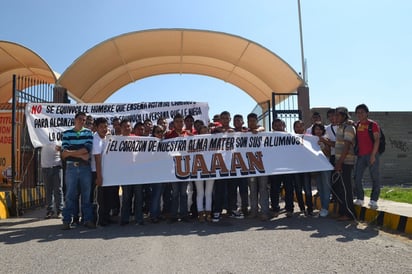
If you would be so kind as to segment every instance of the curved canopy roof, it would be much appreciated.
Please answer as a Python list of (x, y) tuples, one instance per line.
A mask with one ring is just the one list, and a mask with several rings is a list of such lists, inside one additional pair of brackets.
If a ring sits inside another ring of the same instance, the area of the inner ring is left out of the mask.
[[(40, 57), (35, 53), (29, 49), (16, 43), (5, 41), (0, 41), (0, 103), (8, 102), (12, 96), (12, 78), (14, 74), (20, 76), (34, 76), (38, 79), (46, 83), (53, 84), (56, 82), (59, 75), (51, 70), (48, 64)], [(35, 82), (28, 81), (23, 88), (28, 87)]]
[(258, 104), (271, 99), (272, 92), (283, 93), (294, 92), (303, 82), (299, 75), (284, 61), (277, 55), (265, 48), (249, 40), (236, 36), (224, 33), (200, 30), (182, 29), (157, 29), (129, 33), (114, 37), (103, 42), (90, 49), (77, 59), (60, 77), (57, 84), (66, 88), (71, 96), (77, 100), (85, 102), (103, 102), (117, 90), (130, 83), (151, 76), (165, 74), (181, 74), (186, 73), (204, 75), (220, 79), (236, 86), (248, 93)]

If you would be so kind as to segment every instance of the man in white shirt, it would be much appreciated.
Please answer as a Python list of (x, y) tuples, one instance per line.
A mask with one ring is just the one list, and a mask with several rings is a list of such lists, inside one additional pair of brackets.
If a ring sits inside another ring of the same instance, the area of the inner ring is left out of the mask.
[(103, 187), (102, 166), (102, 160), (101, 156), (105, 147), (106, 137), (108, 130), (108, 123), (106, 118), (100, 117), (94, 120), (94, 127), (96, 131), (93, 137), (92, 160), (91, 164), (93, 181), (97, 188), (97, 200), (98, 204), (97, 217), (97, 224), (103, 226), (110, 224), (110, 215), (111, 203), (110, 196), (112, 187)]
[(306, 134), (308, 134), (312, 135), (312, 126), (317, 123), (321, 123), (322, 121), (321, 116), (319, 112), (313, 112), (311, 119), (312, 119), (312, 123), (310, 127), (306, 129)]
[[(55, 212), (57, 218), (60, 218), (63, 207), (62, 177), (62, 166), (60, 154), (60, 146), (53, 142), (44, 145), (41, 150), (41, 161), (42, 173), (43, 181), (45, 186), (46, 198), (47, 213), (45, 218), (48, 219), (53, 217)], [(54, 203), (54, 209), (52, 208)]]

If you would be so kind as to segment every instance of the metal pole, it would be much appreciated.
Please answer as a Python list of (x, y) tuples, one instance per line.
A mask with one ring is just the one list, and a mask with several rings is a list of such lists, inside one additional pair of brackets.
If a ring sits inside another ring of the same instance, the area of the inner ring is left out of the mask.
[(307, 84), (306, 74), (304, 53), (303, 42), (303, 37), (302, 24), (301, 13), (301, 9), (300, 0), (298, 0), (298, 11), (299, 23), (300, 41), (301, 54), (302, 72), (302, 77), (304, 81), (305, 87)]
[(16, 99), (17, 99), (16, 92), (17, 87), (16, 86), (16, 75), (13, 75), (13, 80), (12, 103), (12, 135), (11, 156), (11, 181), (12, 185), (11, 200), (11, 210), (10, 214), (13, 216), (17, 216), (19, 215), (18, 204), (18, 188), (17, 190), (18, 185), (16, 183), (16, 125), (16, 106), (17, 108)]

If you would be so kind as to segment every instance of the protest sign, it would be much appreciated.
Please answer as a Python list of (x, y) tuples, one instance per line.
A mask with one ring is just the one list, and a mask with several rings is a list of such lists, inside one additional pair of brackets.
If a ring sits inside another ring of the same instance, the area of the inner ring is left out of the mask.
[(209, 108), (207, 103), (184, 101), (181, 102), (147, 102), (133, 103), (79, 104), (40, 103), (27, 103), (25, 112), (27, 125), (31, 140), (34, 147), (40, 147), (44, 144), (61, 141), (63, 132), (68, 129), (74, 127), (74, 117), (77, 112), (81, 111), (86, 113), (86, 115), (92, 115), (93, 118), (104, 117), (108, 120), (110, 126), (115, 117), (122, 119), (128, 118), (132, 124), (149, 119), (155, 124), (158, 118), (162, 117), (170, 121), (178, 112), (184, 116), (191, 114), (196, 119), (203, 120), (206, 124), (209, 118), (208, 115)]
[(216, 179), (261, 176), (292, 173), (322, 171), (334, 169), (323, 154), (317, 142), (319, 137), (313, 136), (303, 136), (279, 132), (262, 132), (257, 134), (247, 133), (227, 133), (199, 135), (162, 140), (151, 137), (123, 136), (109, 136), (102, 158), (103, 162), (103, 186), (172, 182), (179, 181), (191, 181), (207, 179)]

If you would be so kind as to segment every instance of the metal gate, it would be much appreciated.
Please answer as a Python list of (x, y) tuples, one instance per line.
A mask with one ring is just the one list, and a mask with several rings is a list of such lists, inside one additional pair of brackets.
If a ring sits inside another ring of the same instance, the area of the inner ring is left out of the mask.
[(54, 95), (54, 85), (48, 83), (33, 77), (21, 76), (13, 75), (13, 87), (11, 104), (12, 118), (12, 127), (11, 162), (10, 182), (11, 184), (10, 210), (10, 215), (15, 216), (21, 215), (24, 209), (39, 205), (43, 205), (45, 201), (44, 190), (42, 184), (39, 160), (40, 156), (39, 149), (35, 149), (32, 145), (28, 132), (25, 119), (25, 107), (27, 103), (36, 102), (52, 102), (56, 99)]
[(271, 105), (272, 113), (272, 118), (273, 120), (277, 118), (283, 120), (286, 124), (286, 130), (291, 133), (294, 133), (293, 127), (293, 123), (297, 120), (302, 119), (302, 113), (299, 109), (298, 97), (298, 93), (280, 94), (272, 93), (272, 107)]

